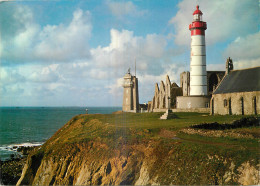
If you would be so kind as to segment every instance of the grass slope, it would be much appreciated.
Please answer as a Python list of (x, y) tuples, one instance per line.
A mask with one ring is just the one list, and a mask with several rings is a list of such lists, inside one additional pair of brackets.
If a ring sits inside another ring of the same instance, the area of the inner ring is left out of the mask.
[[(257, 139), (238, 138), (226, 137), (207, 137), (195, 134), (191, 135), (180, 132), (183, 129), (196, 124), (217, 122), (221, 124), (226, 123), (231, 123), (244, 117), (235, 115), (231, 116), (211, 116), (207, 114), (195, 113), (176, 113), (177, 118), (169, 120), (160, 120), (159, 118), (163, 113), (142, 113), (137, 114), (129, 113), (123, 113), (121, 114), (113, 114), (103, 115), (99, 114), (89, 115), (77, 115), (55, 134), (45, 145), (52, 144), (51, 148), (55, 148), (63, 144), (70, 144), (93, 140), (98, 139), (112, 147), (116, 147), (118, 143), (134, 143), (142, 141), (146, 141), (151, 139), (156, 140), (166, 139), (172, 141), (172, 142), (179, 141), (185, 144), (193, 144), (203, 146), (211, 149), (211, 147), (220, 149), (245, 150), (254, 154), (258, 153), (259, 144)], [(236, 131), (241, 133), (257, 133), (259, 136), (259, 127), (247, 127), (249, 128), (229, 129), (226, 131), (229, 132)], [(168, 134), (164, 134), (163, 130), (169, 133)]]
[[(170, 184), (174, 180), (174, 184), (216, 184), (220, 183), (231, 184), (236, 184), (239, 182), (224, 182), (218, 180), (223, 177), (226, 172), (234, 162), (235, 166), (235, 171), (243, 162), (248, 162), (256, 167), (259, 163), (259, 144), (258, 140), (260, 131), (259, 126), (223, 130), (228, 135), (219, 137), (209, 136), (202, 136), (198, 134), (186, 134), (182, 129), (188, 129), (193, 125), (197, 125), (203, 123), (210, 123), (217, 122), (221, 124), (230, 124), (244, 116), (211, 116), (207, 114), (197, 113), (176, 113), (177, 118), (169, 120), (160, 120), (159, 118), (164, 113), (137, 113), (139, 114), (128, 113), (103, 115), (99, 114), (89, 115), (88, 114), (75, 116), (49, 139), (37, 152), (34, 156), (39, 157), (61, 159), (69, 154), (73, 158), (85, 145), (89, 157), (104, 159), (113, 157), (118, 150), (122, 153), (126, 155), (139, 145), (145, 148), (152, 148), (153, 155), (156, 159), (149, 169), (150, 176), (157, 175), (162, 175), (157, 179), (162, 184)], [(232, 133), (245, 134), (253, 134), (254, 138), (228, 136)]]

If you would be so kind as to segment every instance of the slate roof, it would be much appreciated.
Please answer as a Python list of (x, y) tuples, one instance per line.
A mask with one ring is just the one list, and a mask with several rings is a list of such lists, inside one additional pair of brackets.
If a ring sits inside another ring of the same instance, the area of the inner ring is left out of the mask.
[(248, 69), (238, 70), (231, 71), (228, 75), (224, 76), (224, 78), (221, 83), (214, 92), (213, 94), (233, 93), (236, 92), (243, 92), (260, 91), (260, 66), (258, 67)]

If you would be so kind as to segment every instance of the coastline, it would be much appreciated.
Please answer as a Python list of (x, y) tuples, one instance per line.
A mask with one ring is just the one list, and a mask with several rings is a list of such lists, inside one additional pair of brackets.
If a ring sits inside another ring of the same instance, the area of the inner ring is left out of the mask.
[(39, 144), (32, 146), (28, 146), (28, 144), (25, 144), (25, 146), (23, 146), (20, 144), (16, 146), (13, 146), (13, 152), (16, 152), (16, 154), (11, 154), (9, 158), (4, 160), (1, 160), (0, 158), (0, 175), (1, 185), (16, 185), (17, 182), (21, 176), (23, 168), (26, 162), (28, 154), (35, 149), (35, 148), (40, 146)]
[(16, 154), (14, 147), (17, 146), (33, 146), (30, 144), (35, 144), (39, 143), (42, 144), (46, 141), (57, 131), (73, 117), (77, 115), (86, 113), (86, 108), (88, 108), (88, 113), (91, 114), (101, 113), (102, 114), (110, 114), (121, 109), (120, 107), (93, 107), (87, 106), (89, 107), (0, 107), (0, 121), (1, 125), (0, 148), (0, 156), (1, 160), (8, 160), (11, 154)]
[(27, 142), (25, 143), (17, 144), (13, 144), (3, 145), (0, 147), (2, 152), (6, 152), (7, 154), (5, 156), (1, 157), (0, 158), (1, 161), (7, 161), (12, 159), (13, 158), (21, 158), (25, 155), (27, 155), (29, 151), (35, 147), (41, 146), (45, 142), (37, 142), (31, 143)]

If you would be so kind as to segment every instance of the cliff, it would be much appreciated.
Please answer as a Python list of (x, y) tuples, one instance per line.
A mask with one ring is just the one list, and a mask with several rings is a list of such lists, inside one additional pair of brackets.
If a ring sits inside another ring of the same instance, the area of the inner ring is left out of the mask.
[[(25, 185), (29, 184), (38, 185), (105, 185), (110, 184), (114, 185), (125, 184), (137, 185), (158, 184), (162, 185), (177, 184), (259, 184), (259, 175), (258, 146), (257, 137), (255, 130), (259, 131), (258, 127), (248, 128), (244, 130), (233, 129), (225, 132), (240, 133), (246, 132), (251, 134), (254, 138), (231, 138), (227, 137), (221, 138), (200, 136), (197, 134), (187, 134), (181, 131), (189, 126), (202, 115), (194, 115), (194, 119), (190, 120), (184, 115), (180, 114), (177, 119), (165, 121), (158, 121), (159, 116), (158, 113), (150, 114), (136, 114), (126, 113), (114, 115), (80, 115), (73, 118), (50, 138), (45, 144), (34, 151), (29, 155), (27, 161), (17, 185)], [(210, 121), (215, 119), (208, 115), (206, 120)], [(185, 121), (182, 119), (186, 117)]]

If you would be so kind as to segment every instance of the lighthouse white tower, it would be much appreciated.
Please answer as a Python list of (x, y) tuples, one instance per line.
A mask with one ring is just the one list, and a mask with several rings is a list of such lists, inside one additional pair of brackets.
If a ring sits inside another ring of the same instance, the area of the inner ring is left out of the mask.
[(208, 94), (207, 91), (207, 81), (206, 62), (206, 52), (205, 35), (205, 31), (207, 28), (207, 23), (202, 21), (202, 17), (203, 13), (199, 10), (199, 6), (197, 5), (195, 10), (193, 14), (193, 22), (189, 25), (189, 29), (191, 32), (191, 46), (190, 77), (190, 96), (204, 96)]

